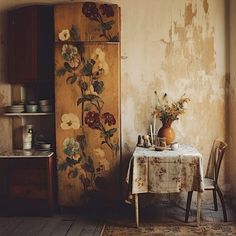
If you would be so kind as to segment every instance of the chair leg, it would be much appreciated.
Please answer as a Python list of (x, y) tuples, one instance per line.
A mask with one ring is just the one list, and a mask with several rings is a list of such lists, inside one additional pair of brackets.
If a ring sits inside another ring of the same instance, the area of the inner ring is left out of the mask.
[(216, 189), (213, 189), (213, 194), (214, 206), (214, 210), (217, 211), (218, 211), (217, 197), (216, 193)]
[(189, 191), (188, 193), (187, 200), (186, 210), (185, 217), (185, 222), (187, 223), (188, 222), (189, 212), (190, 210), (192, 197), (193, 191)]
[(219, 187), (217, 186), (216, 185), (216, 190), (219, 196), (222, 206), (224, 218), (224, 221), (227, 222), (227, 216), (225, 204), (223, 195)]

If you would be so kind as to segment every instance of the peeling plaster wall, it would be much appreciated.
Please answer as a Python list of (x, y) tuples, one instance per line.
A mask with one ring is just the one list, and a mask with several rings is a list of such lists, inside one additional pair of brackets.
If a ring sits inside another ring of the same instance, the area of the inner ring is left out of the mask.
[[(176, 140), (183, 143), (195, 144), (203, 155), (204, 165), (206, 167), (211, 146), (214, 139), (219, 138), (225, 139), (225, 82), (226, 76), (225, 23), (225, 0), (219, 0), (112, 0), (108, 0), (105, 2), (116, 3), (121, 7), (122, 27), (121, 43), (122, 47), (121, 52), (122, 57), (121, 66), (121, 94), (122, 148), (124, 171), (128, 160), (131, 156), (136, 144), (138, 135), (147, 133), (151, 119), (151, 115), (154, 105), (154, 90), (162, 94), (167, 93), (169, 98), (175, 100), (185, 93), (191, 100), (188, 106), (188, 112), (172, 124), (176, 134)], [(1, 0), (0, 5), (0, 11), (16, 5), (37, 1), (23, 0)], [(224, 167), (220, 179), (221, 183), (225, 183)], [(43, 3), (67, 2), (59, 1), (44, 0)], [(8, 89), (0, 85), (0, 89), (4, 90), (8, 95)], [(158, 128), (162, 125), (158, 122)]]
[(235, 206), (236, 208), (236, 186), (235, 182), (236, 176), (236, 155), (235, 151), (236, 137), (236, 86), (236, 34), (235, 30), (236, 24), (236, 17), (235, 13), (236, 9), (236, 3), (234, 0), (230, 0), (230, 79), (229, 98), (229, 102), (228, 106), (229, 112), (229, 130), (228, 128), (229, 134), (229, 157), (228, 164), (229, 168), (228, 175), (229, 179), (229, 183), (231, 183), (231, 192), (232, 202)]
[[(225, 139), (225, 85), (226, 63), (225, 38), (225, 6), (224, 1), (184, 1), (165, 0), (161, 1), (150, 0), (146, 1), (136, 0), (134, 1), (122, 2), (121, 6), (123, 15), (122, 28), (122, 86), (121, 93), (122, 114), (123, 150), (124, 158), (129, 158), (136, 144), (138, 134), (146, 134), (151, 118), (151, 114), (154, 104), (153, 90), (163, 93), (167, 93), (170, 99), (177, 99), (184, 93), (191, 99), (186, 114), (172, 124), (176, 133), (177, 141), (196, 145), (203, 155), (205, 168), (207, 165), (208, 157), (212, 143), (215, 138)], [(135, 6), (135, 14), (130, 14), (130, 7)], [(224, 183), (224, 174), (219, 180)]]

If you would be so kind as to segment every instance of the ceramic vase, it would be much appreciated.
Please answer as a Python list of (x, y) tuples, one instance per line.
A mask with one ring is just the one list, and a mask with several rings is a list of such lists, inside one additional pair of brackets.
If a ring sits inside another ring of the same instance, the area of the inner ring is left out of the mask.
[(159, 137), (165, 137), (166, 139), (166, 144), (168, 145), (175, 140), (175, 134), (174, 130), (171, 126), (171, 125), (173, 121), (168, 121), (166, 122), (162, 121), (162, 127), (159, 129), (158, 134)]

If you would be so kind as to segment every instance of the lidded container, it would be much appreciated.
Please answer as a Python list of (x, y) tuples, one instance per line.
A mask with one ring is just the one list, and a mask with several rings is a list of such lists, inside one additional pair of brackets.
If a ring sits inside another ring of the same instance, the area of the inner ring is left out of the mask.
[(29, 124), (27, 126), (26, 124), (23, 128), (23, 149), (32, 149), (33, 145), (33, 125)]

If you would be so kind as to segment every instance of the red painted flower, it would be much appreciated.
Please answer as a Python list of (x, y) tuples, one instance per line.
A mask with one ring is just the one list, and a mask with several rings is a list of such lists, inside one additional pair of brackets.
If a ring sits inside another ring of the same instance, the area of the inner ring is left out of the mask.
[(87, 17), (92, 20), (97, 20), (99, 16), (98, 8), (97, 8), (95, 3), (93, 2), (85, 2), (83, 5), (82, 10), (83, 14)]
[(102, 11), (102, 15), (107, 15), (105, 16), (110, 17), (114, 16), (114, 11), (111, 5), (106, 4), (102, 4), (100, 7), (101, 11)]
[(86, 115), (85, 119), (85, 123), (91, 128), (95, 129), (99, 129), (100, 127), (100, 120), (99, 113), (93, 111), (89, 111)]
[(107, 112), (102, 115), (102, 119), (104, 119), (106, 125), (107, 123), (109, 126), (117, 124), (116, 123), (116, 121), (113, 115), (108, 112)]

